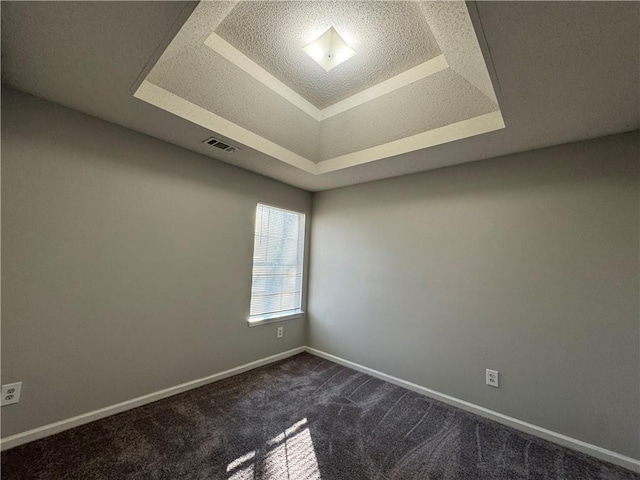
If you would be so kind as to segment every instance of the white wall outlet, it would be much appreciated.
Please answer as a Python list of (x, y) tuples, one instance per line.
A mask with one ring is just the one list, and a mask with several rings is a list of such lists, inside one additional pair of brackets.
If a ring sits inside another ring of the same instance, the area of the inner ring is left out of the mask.
[(284, 327), (278, 327), (277, 330), (277, 338), (282, 338), (284, 335)]
[(11, 404), (18, 403), (20, 396), (22, 382), (18, 382), (16, 383), (2, 385), (1, 390), (1, 406), (9, 405)]
[(490, 386), (498, 388), (499, 386), (499, 372), (494, 370), (486, 369), (486, 384)]

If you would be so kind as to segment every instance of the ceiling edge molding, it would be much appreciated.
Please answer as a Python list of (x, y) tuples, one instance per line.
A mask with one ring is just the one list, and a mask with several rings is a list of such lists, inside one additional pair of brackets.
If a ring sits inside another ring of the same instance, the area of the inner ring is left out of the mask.
[(418, 150), (501, 129), (505, 127), (501, 111), (495, 111), (421, 133), (377, 146), (325, 160), (317, 164), (317, 175), (335, 171)]
[(272, 75), (248, 57), (234, 47), (214, 32), (210, 34), (204, 43), (215, 52), (251, 76), (314, 119), (319, 122), (404, 87), (436, 73), (450, 67), (444, 55), (442, 54), (384, 81), (321, 110), (312, 104), (292, 89)]
[(320, 110), (296, 92), (272, 75), (252, 60), (223, 39), (214, 32), (204, 42), (208, 47), (263, 84), (313, 118), (318, 121), (320, 116)]
[(505, 127), (503, 117), (499, 110), (380, 145), (329, 159), (316, 163), (221, 117), (205, 109), (145, 80), (134, 94), (135, 97), (232, 140), (240, 143), (283, 162), (313, 175), (319, 175), (383, 159), (501, 129)]
[(313, 175), (317, 174), (317, 165), (312, 161), (260, 136), (201, 107), (145, 80), (134, 93), (135, 97), (205, 128), (270, 156)]
[(348, 98), (321, 110), (319, 120), (321, 121), (356, 107), (401, 88), (439, 72), (449, 67), (448, 63), (444, 55), (442, 54), (414, 67), (371, 87), (349, 97)]

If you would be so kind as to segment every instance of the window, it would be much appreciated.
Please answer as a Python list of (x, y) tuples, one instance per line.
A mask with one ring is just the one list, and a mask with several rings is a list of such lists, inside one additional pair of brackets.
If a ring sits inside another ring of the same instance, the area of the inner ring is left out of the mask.
[(253, 323), (301, 314), (304, 243), (305, 214), (286, 210), (258, 203), (256, 214), (251, 299), (249, 322)]

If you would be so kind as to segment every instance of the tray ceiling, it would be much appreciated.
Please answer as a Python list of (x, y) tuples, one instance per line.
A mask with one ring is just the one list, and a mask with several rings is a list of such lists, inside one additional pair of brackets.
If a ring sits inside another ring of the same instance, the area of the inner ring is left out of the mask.
[[(236, 5), (215, 30), (216, 34), (317, 107), (322, 109), (435, 57), (441, 53), (418, 2), (315, 2), (303, 1), (297, 2), (245, 1)], [(332, 26), (358, 54), (329, 72), (323, 71), (302, 49)]]
[[(502, 115), (464, 2), (326, 2), (248, 1), (244, 2), (200, 2), (133, 95), (138, 98), (208, 129), (239, 147), (249, 147), (314, 175), (318, 175), (504, 128)], [(303, 48), (332, 26), (358, 54), (328, 72), (307, 55)]]
[[(470, 89), (470, 84), (491, 100), (494, 86), (499, 87), (500, 108), (507, 128), (358, 165), (368, 151), (352, 151), (353, 167), (320, 174), (318, 170), (331, 168), (331, 160), (311, 162), (318, 171), (310, 173), (276, 158), (286, 149), (272, 142), (273, 156), (221, 134), (205, 121), (206, 127), (132, 96), (162, 55), (163, 62), (198, 45), (211, 52), (204, 42), (217, 28), (208, 16), (196, 15), (198, 2), (2, 2), (2, 88), (13, 88), (153, 137), (210, 158), (311, 191), (318, 191), (492, 158), (498, 156), (633, 130), (640, 127), (638, 44), (639, 2), (466, 2), (465, 10), (439, 7), (443, 2), (420, 3), (446, 63), (444, 71)], [(300, 134), (314, 159), (326, 158), (338, 144), (338, 134), (353, 138), (352, 148), (358, 149), (372, 123), (385, 120), (388, 126), (403, 115), (378, 114), (361, 121), (347, 121), (346, 113), (320, 121), (320, 129), (308, 127), (311, 136)], [(457, 29), (456, 36), (447, 36), (440, 30), (455, 24), (455, 18), (469, 15), (475, 30)], [(475, 40), (476, 34), (487, 64), (469, 61), (468, 38)], [(202, 142), (212, 136), (242, 148), (232, 155)], [(381, 132), (379, 154), (384, 155), (398, 146), (391, 141), (393, 129)], [(232, 2), (208, 1), (207, 9), (219, 9), (222, 20), (236, 5)], [(270, 116), (270, 123), (284, 134), (284, 105), (283, 110)], [(217, 96), (234, 95), (232, 87), (213, 85)], [(188, 19), (194, 28), (180, 32), (183, 51), (176, 35)], [(399, 89), (377, 99), (388, 101), (403, 91)], [(252, 132), (266, 142), (269, 131)], [(492, 81), (478, 74), (488, 67)], [(437, 129), (423, 132), (424, 137), (437, 135)], [(261, 98), (257, 93), (243, 92), (253, 100)], [(285, 101), (291, 111), (300, 110), (292, 102)], [(176, 151), (177, 162), (189, 153)], [(229, 120), (230, 134), (239, 127)], [(366, 108), (374, 109), (376, 101), (370, 101)], [(320, 134), (327, 138), (320, 148)], [(260, 83), (273, 96), (274, 90)], [(344, 167), (348, 161), (335, 160)], [(401, 75), (411, 76), (411, 68)]]

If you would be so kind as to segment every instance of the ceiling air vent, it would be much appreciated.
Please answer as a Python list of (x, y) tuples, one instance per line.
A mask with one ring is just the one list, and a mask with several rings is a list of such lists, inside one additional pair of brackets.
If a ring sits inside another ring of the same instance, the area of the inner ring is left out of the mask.
[(222, 150), (226, 152), (232, 153), (239, 149), (238, 148), (225, 143), (215, 138), (211, 137), (207, 139), (202, 142), (204, 143)]

